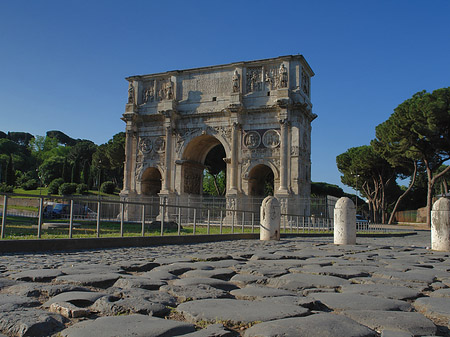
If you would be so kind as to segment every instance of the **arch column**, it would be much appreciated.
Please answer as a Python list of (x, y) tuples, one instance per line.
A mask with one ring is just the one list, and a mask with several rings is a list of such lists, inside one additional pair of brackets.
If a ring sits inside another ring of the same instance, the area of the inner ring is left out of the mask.
[(238, 158), (239, 136), (239, 131), (240, 127), (239, 123), (235, 122), (234, 122), (232, 126), (232, 137), (231, 154), (230, 171), (231, 175), (229, 192), (233, 194), (236, 194), (238, 190), (237, 178), (238, 172)]
[(282, 119), (284, 120), (280, 120), (281, 138), (280, 143), (280, 184), (278, 192), (280, 193), (287, 194), (288, 192), (288, 156), (289, 158), (288, 149), (288, 123), (287, 119)]
[(172, 161), (172, 127), (169, 125), (165, 127), (165, 139), (166, 137), (165, 146), (165, 167), (164, 178), (162, 184), (162, 192), (169, 192), (171, 189), (171, 183)]

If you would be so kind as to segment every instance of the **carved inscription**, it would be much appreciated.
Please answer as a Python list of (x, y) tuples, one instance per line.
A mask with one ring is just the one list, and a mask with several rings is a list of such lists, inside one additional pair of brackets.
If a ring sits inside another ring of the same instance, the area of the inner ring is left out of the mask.
[(202, 95), (208, 94), (229, 93), (234, 90), (234, 82), (229, 80), (230, 77), (222, 76), (220, 74), (202, 74), (204, 75), (194, 74), (189, 76), (182, 81), (181, 95), (183, 100), (200, 100)]

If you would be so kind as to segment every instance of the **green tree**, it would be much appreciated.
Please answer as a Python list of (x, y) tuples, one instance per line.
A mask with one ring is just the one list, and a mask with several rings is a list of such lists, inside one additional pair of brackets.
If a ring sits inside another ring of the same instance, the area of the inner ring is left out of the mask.
[(65, 158), (61, 156), (56, 156), (50, 158), (46, 160), (40, 165), (39, 170), (39, 175), (41, 176), (43, 184), (47, 185), (55, 179), (57, 178), (61, 178), (62, 170), (64, 164), (64, 160)]
[(89, 166), (92, 161), (92, 155), (97, 151), (97, 146), (91, 141), (85, 140), (81, 140), (76, 143), (73, 147), (71, 147), (67, 157), (72, 166), (72, 172), (71, 181), (75, 183), (79, 183), (80, 181), (82, 169), (87, 161)]
[(121, 186), (123, 183), (123, 174), (125, 158), (125, 143), (126, 139), (125, 132), (121, 132), (114, 135), (108, 142), (105, 147), (106, 155), (108, 159), (110, 165), (109, 170), (109, 177), (106, 179), (111, 179), (117, 186)]
[(337, 197), (341, 197), (344, 195), (344, 191), (339, 186), (322, 182), (312, 182), (311, 185), (311, 195), (314, 196), (325, 196), (329, 195)]
[(362, 193), (362, 195), (368, 199), (369, 203), (369, 208), (372, 212), (374, 221), (385, 221), (387, 204), (386, 189), (396, 179), (396, 173), (386, 160), (376, 153), (372, 146), (365, 146), (351, 148), (341, 155), (337, 156), (336, 160), (338, 169), (342, 174), (341, 179), (342, 183)]
[(10, 153), (9, 156), (8, 162), (6, 168), (6, 181), (5, 179), (6, 185), (12, 186), (15, 186), (15, 174), (13, 161), (12, 156)]
[(8, 132), (8, 139), (18, 144), (26, 147), (28, 146), (30, 141), (35, 137), (29, 133), (23, 132)]
[(435, 90), (431, 94), (424, 91), (418, 93), (398, 106), (388, 120), (376, 127), (376, 138), (391, 148), (392, 152), (414, 161), (420, 161), (425, 169), (427, 178), (427, 225), (431, 227), (431, 211), (433, 192), (433, 187), (438, 180), (450, 170), (449, 166), (441, 172), (436, 174), (437, 171), (441, 165), (450, 159), (450, 87)]

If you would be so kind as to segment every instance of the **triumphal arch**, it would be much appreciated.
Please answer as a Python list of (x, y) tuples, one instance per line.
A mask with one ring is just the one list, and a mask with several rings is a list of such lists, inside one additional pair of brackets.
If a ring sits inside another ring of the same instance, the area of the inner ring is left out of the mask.
[(314, 74), (302, 54), (254, 61), (233, 63), (199, 68), (128, 77), (128, 101), (122, 118), (126, 123), (126, 159), (124, 173), (124, 187), (120, 196), (129, 200), (145, 201), (149, 196), (158, 196), (172, 203), (182, 204), (190, 196), (201, 195), (203, 174), (208, 156), (212, 151), (222, 153), (224, 157), (219, 159), (224, 166), (226, 174), (226, 191), (227, 209), (251, 209), (251, 200), (264, 195), (264, 185), (268, 178), (272, 180), (274, 194), (280, 201), (282, 213), (308, 215), (310, 190), (311, 123), (317, 116), (312, 112), (310, 80)]

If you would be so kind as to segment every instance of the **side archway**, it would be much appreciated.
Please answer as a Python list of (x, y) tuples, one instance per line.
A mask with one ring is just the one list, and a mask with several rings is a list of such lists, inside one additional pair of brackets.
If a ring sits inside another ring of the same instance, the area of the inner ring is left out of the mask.
[(149, 167), (143, 172), (141, 180), (141, 191), (143, 195), (150, 196), (155, 196), (159, 194), (160, 192), (162, 184), (162, 177), (160, 172), (157, 168), (153, 167)]
[(268, 195), (273, 195), (274, 187), (274, 173), (272, 169), (268, 166), (264, 164), (256, 164), (250, 171), (248, 175), (248, 195), (251, 197), (264, 197)]

